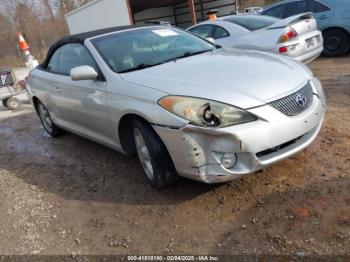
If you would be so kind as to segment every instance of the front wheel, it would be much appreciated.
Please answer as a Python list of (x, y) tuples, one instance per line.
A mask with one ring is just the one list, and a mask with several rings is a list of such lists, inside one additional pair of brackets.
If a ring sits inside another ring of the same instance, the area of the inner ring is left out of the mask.
[(178, 180), (178, 175), (175, 169), (174, 165), (168, 152), (165, 146), (158, 136), (149, 124), (138, 120), (134, 120), (132, 130), (137, 154), (147, 180), (152, 186), (158, 189), (168, 186), (174, 183)]
[(38, 101), (36, 107), (37, 105), (37, 111), (42, 124), (45, 130), (50, 136), (55, 138), (56, 137), (60, 136), (62, 134), (62, 130), (53, 123), (48, 110), (46, 108), (40, 101)]

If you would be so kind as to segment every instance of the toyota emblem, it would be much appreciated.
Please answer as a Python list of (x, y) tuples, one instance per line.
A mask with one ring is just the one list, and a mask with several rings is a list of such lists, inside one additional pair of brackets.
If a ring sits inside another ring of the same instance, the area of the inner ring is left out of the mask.
[(298, 94), (296, 97), (296, 102), (302, 107), (304, 107), (307, 101), (306, 102), (306, 97), (302, 94)]

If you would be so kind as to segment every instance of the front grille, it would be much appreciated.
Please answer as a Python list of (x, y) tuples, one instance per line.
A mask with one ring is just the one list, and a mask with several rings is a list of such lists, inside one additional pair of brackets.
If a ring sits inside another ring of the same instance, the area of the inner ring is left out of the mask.
[(270, 105), (284, 114), (288, 116), (295, 116), (306, 110), (312, 104), (313, 98), (313, 93), (312, 88), (310, 82), (308, 82), (305, 86), (296, 92), (290, 95), (275, 101), (271, 102)]
[(272, 153), (275, 153), (292, 145), (296, 143), (302, 138), (304, 137), (304, 135), (289, 141), (276, 147), (265, 150), (257, 153), (256, 156), (259, 158), (268, 155)]

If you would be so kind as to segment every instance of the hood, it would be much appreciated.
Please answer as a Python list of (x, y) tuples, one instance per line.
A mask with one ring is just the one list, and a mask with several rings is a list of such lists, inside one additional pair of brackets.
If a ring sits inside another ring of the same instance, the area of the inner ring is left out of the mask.
[(245, 109), (258, 106), (287, 95), (302, 87), (311, 77), (307, 70), (293, 60), (285, 57), (256, 51), (252, 51), (233, 49), (219, 49), (214, 51), (186, 58), (181, 59), (145, 69), (122, 74), (120, 74), (123, 80), (155, 89), (159, 90), (171, 95), (177, 95), (197, 97), (218, 101), (233, 105)]

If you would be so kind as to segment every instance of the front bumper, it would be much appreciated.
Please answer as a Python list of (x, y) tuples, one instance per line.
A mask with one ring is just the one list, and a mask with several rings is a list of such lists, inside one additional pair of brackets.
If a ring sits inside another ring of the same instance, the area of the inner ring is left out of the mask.
[[(316, 95), (314, 95), (313, 103), (306, 111), (294, 117), (289, 117), (283, 114), (269, 105), (266, 105), (248, 110), (260, 118), (257, 121), (225, 128), (215, 129), (204, 128), (191, 125), (187, 125), (179, 129), (175, 129), (153, 125), (154, 128), (166, 146), (171, 156), (176, 168), (177, 172), (182, 176), (208, 183), (217, 183), (229, 181), (236, 179), (244, 175), (252, 173), (288, 157), (304, 149), (315, 139), (321, 128), (323, 122), (325, 111), (325, 106), (323, 101)], [(236, 165), (230, 169), (225, 169), (221, 163), (221, 157), (223, 153), (229, 153), (231, 152), (236, 153), (237, 159)]]

